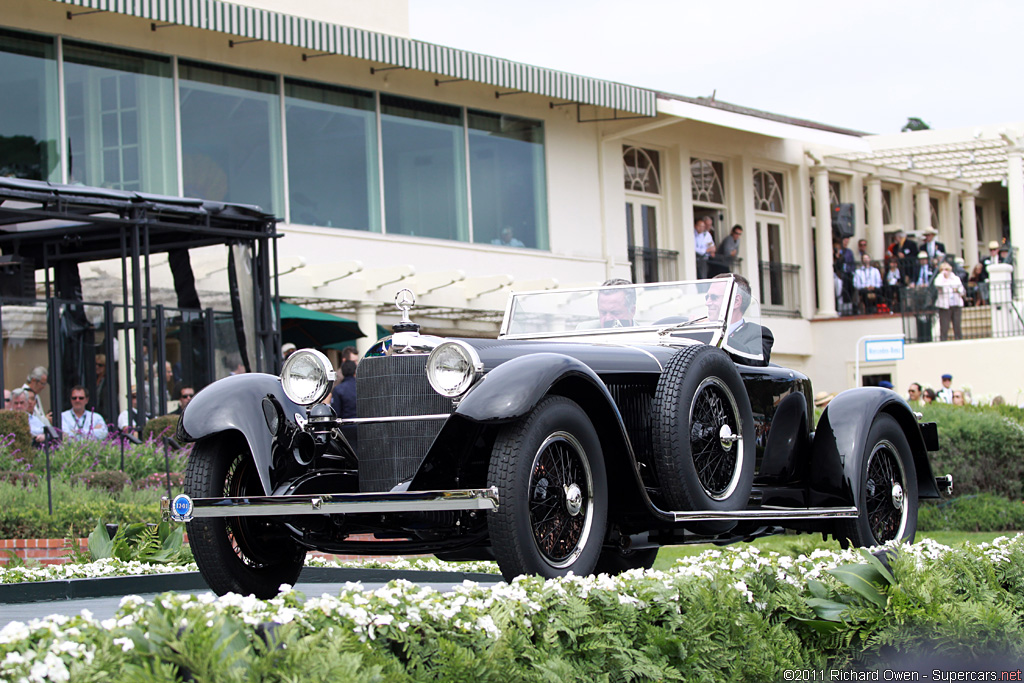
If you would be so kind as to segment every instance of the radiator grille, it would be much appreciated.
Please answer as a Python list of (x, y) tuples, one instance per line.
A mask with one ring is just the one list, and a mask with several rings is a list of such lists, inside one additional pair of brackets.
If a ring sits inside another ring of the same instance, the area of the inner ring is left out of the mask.
[[(452, 410), (451, 400), (436, 393), (429, 385), (425, 374), (426, 355), (370, 357), (361, 360), (357, 373), (357, 417), (408, 416), (432, 414), (449, 414)], [(423, 457), (444, 423), (442, 420), (404, 422), (358, 425), (359, 472), (360, 490), (364, 492), (385, 492), (414, 475)]]

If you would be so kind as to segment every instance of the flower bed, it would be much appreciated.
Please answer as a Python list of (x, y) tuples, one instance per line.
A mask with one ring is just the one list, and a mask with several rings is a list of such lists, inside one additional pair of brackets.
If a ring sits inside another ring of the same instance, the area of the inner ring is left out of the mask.
[(930, 670), (955, 656), (957, 666), (997, 669), (1024, 658), (1024, 539), (1020, 536), (956, 550), (927, 541), (890, 550), (891, 573), (874, 560), (855, 551), (820, 551), (794, 558), (746, 547), (711, 551), (682, 561), (670, 571), (628, 572), (618, 577), (571, 577), (546, 581), (531, 576), (487, 588), (468, 582), (447, 595), (401, 580), (367, 593), (354, 583), (339, 594), (304, 599), (287, 587), (269, 602), (231, 594), (224, 597), (164, 594), (150, 603), (129, 595), (113, 619), (99, 621), (86, 614), (10, 624), (0, 631), (0, 678), (15, 680), (95, 680), (115, 672), (115, 680), (323, 680), (593, 680), (793, 680), (793, 672), (822, 673), (831, 668), (912, 667), (915, 661)]

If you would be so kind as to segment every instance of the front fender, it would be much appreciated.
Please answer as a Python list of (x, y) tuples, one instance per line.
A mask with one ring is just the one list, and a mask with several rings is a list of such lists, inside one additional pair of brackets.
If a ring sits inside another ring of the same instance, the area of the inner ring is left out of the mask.
[(243, 435), (253, 455), (264, 491), (268, 496), (272, 491), (270, 476), (273, 436), (268, 427), (261, 405), (262, 398), (272, 394), (279, 402), (287, 419), (293, 419), (294, 414), (306, 415), (305, 407), (294, 403), (285, 395), (279, 378), (273, 375), (258, 373), (245, 373), (224, 378), (213, 383), (198, 392), (183, 412), (177, 430), (179, 440), (193, 442), (208, 436), (229, 431), (237, 431)]
[(903, 398), (891, 390), (874, 387), (863, 387), (844, 391), (832, 399), (819, 420), (814, 436), (810, 473), (810, 502), (811, 506), (858, 505), (859, 480), (866, 448), (866, 442), (874, 417), (883, 412), (893, 416), (903, 429), (912, 450), (920, 497), (934, 497), (938, 495), (927, 454), (925, 441), (913, 411)]
[(512, 420), (526, 416), (557, 382), (572, 377), (584, 379), (602, 393), (610, 404), (615, 405), (604, 383), (592, 369), (577, 359), (557, 353), (537, 353), (518, 357), (505, 362), (489, 372), (478, 385), (473, 388), (459, 404), (454, 413), (477, 422), (491, 422)]

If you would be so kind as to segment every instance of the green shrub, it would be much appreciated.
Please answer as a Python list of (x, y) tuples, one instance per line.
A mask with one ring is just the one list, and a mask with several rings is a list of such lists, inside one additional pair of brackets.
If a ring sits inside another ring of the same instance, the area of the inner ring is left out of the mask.
[(104, 470), (106, 471), (88, 472), (72, 476), (72, 481), (81, 481), (87, 488), (98, 489), (102, 489), (114, 493), (118, 492), (124, 489), (129, 482), (128, 476), (124, 473), (118, 470)]
[(964, 495), (946, 501), (925, 501), (920, 508), (918, 527), (919, 531), (983, 531), (990, 532), (1024, 530), (1024, 502), (1011, 500), (990, 494)]
[(173, 437), (176, 429), (179, 416), (174, 414), (170, 414), (151, 419), (144, 424), (141, 434), (142, 441), (154, 441), (160, 444), (160, 437), (164, 435)]
[(1015, 500), (1024, 499), (1024, 424), (1006, 415), (1007, 407), (954, 406), (934, 403), (921, 408), (925, 421), (934, 421), (938, 424), (939, 450), (930, 454), (934, 474), (952, 473), (954, 481), (954, 491), (960, 495), (989, 493)]
[(0, 410), (0, 435), (4, 435), (0, 440), (0, 469), (12, 469), (4, 460), (19, 458), (31, 463), (34, 459), (37, 451), (29, 429), (27, 412), (8, 410)]
[(90, 489), (80, 482), (74, 483), (58, 475), (52, 482), (53, 515), (49, 514), (45, 479), (36, 488), (0, 482), (0, 538), (38, 538), (85, 537), (102, 520), (109, 523), (160, 522), (159, 500), (162, 491), (148, 489), (138, 491), (128, 488), (115, 494), (102, 489)]
[(35, 474), (30, 472), (12, 471), (0, 471), (0, 482), (4, 482), (12, 484), (21, 484), (27, 487), (35, 487), (39, 481), (39, 477)]

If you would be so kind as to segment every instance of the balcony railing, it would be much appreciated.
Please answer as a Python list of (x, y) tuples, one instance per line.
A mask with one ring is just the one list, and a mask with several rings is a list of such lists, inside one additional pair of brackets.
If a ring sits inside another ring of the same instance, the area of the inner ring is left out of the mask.
[(760, 261), (760, 297), (762, 314), (768, 316), (801, 318), (799, 279), (800, 265)]
[[(983, 283), (969, 291), (964, 307), (958, 312), (947, 313), (935, 305), (934, 287), (904, 287), (899, 290), (898, 311), (902, 313), (904, 334), (908, 343), (922, 343), (962, 339), (1002, 338), (1024, 336), (1024, 292), (1020, 281)], [(956, 317), (960, 317), (959, 332), (956, 323)]]
[(631, 249), (630, 257), (633, 282), (639, 284), (643, 283), (668, 282), (678, 279), (677, 272), (678, 252), (669, 250), (635, 247)]

